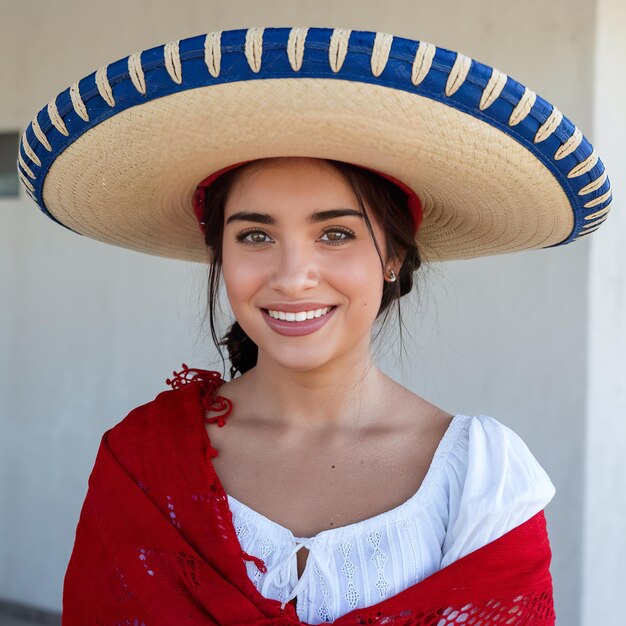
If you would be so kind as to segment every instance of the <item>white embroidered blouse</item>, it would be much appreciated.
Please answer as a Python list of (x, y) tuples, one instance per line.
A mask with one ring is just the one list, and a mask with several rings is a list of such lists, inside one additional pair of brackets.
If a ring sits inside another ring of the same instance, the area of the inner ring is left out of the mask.
[[(263, 574), (253, 561), (246, 561), (247, 574), (263, 596), (286, 603), (297, 597), (296, 611), (300, 620), (313, 624), (333, 621), (355, 609), (371, 606), (411, 586), (465, 555), (498, 538), (542, 510), (554, 496), (556, 490), (547, 474), (518, 435), (511, 429), (489, 416), (470, 416), (459, 414), (453, 418), (437, 448), (428, 471), (418, 491), (399, 506), (363, 521), (323, 531), (312, 537), (297, 537), (288, 529), (264, 516), (228, 494), (235, 529), (243, 550), (263, 560), (268, 570)], [(297, 551), (304, 546), (310, 550), (301, 579), (297, 573)]]

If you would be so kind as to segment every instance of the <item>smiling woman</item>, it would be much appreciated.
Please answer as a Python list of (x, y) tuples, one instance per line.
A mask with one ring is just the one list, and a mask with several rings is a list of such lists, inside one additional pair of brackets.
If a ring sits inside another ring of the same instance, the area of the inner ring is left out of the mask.
[[(63, 626), (106, 625), (356, 625), (554, 624), (550, 545), (543, 510), (555, 494), (554, 484), (519, 436), (493, 416), (451, 414), (396, 382), (378, 368), (371, 350), (373, 325), (382, 319), (381, 331), (395, 304), (401, 329), (400, 299), (412, 291), (421, 264), (561, 246), (588, 236), (606, 220), (613, 194), (602, 161), (578, 128), (555, 107), (501, 71), (430, 43), (366, 31), (295, 27), (220, 31), (162, 45), (100, 68), (48, 102), (23, 133), (18, 156), (18, 172), (25, 191), (52, 220), (82, 235), (142, 252), (209, 264), (208, 310), (212, 338), (220, 354), (225, 345), (230, 362), (230, 381), (217, 371), (184, 367), (166, 382), (173, 387), (133, 411), (103, 435), (79, 521), (63, 588)], [(222, 339), (214, 323), (218, 291), (223, 278), (234, 320)]]
[[(307, 336), (327, 324), (326, 315), (321, 324), (298, 321), (288, 324), (272, 323), (272, 318), (288, 319), (286, 313), (304, 313), (308, 319), (320, 317), (314, 310), (330, 307), (334, 317), (334, 337), (353, 344), (350, 349), (363, 351), (369, 343), (372, 322), (413, 289), (414, 272), (422, 265), (414, 234), (415, 228), (406, 193), (386, 178), (363, 168), (342, 162), (308, 158), (267, 158), (230, 169), (219, 177), (211, 176), (210, 193), (202, 194), (203, 203), (200, 209), (206, 242), (213, 259), (209, 275), (209, 306), (211, 333), (216, 346), (226, 345), (231, 363), (231, 378), (254, 367), (257, 362), (259, 344), (277, 349), (279, 336)], [(221, 267), (236, 320), (222, 341), (217, 339), (214, 323)], [(310, 369), (314, 362), (307, 363), (302, 342), (282, 348), (293, 353), (288, 367)], [(320, 340), (332, 341), (333, 335), (319, 336), (311, 337), (321, 349)], [(342, 359), (351, 359), (350, 351), (340, 349)], [(248, 223), (264, 224), (267, 228), (243, 227)], [(269, 207), (267, 212), (247, 210), (252, 207)], [(260, 315), (270, 310), (276, 313)]]

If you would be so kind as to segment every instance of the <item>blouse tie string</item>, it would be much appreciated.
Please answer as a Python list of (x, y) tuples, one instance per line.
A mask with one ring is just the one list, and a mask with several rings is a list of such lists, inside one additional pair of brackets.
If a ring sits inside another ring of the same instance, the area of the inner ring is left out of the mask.
[[(289, 552), (276, 566), (272, 568), (265, 574), (261, 587), (261, 594), (268, 598), (268, 592), (269, 586), (275, 578), (285, 567), (289, 567), (295, 554), (303, 547), (306, 547), (310, 552), (307, 558), (307, 562), (305, 570), (285, 601), (282, 602), (281, 606), (284, 610), (285, 605), (291, 601), (299, 592), (305, 581), (311, 558), (315, 558), (315, 554), (311, 550), (315, 537), (306, 538), (304, 537), (294, 537), (295, 544)], [(277, 586), (283, 587), (290, 582), (291, 568), (283, 584)], [(297, 560), (294, 566), (297, 575)]]

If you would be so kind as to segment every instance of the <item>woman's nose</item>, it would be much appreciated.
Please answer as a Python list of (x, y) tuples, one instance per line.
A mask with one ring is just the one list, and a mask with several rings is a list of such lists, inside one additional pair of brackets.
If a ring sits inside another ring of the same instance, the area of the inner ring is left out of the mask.
[(271, 275), (270, 287), (292, 297), (297, 297), (299, 292), (317, 285), (319, 281), (319, 268), (314, 251), (308, 249), (302, 244), (294, 244), (284, 247), (277, 252), (276, 263)]

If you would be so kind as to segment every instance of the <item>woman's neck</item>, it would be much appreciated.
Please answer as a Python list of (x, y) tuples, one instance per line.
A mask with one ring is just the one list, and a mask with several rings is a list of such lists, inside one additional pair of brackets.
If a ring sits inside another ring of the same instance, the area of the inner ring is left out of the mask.
[(371, 356), (351, 363), (327, 363), (322, 367), (305, 371), (300, 371), (284, 367), (274, 361), (267, 359), (260, 353), (257, 365), (239, 378), (237, 386), (248, 398), (247, 406), (255, 398), (265, 418), (281, 424), (285, 429), (302, 429), (323, 430), (329, 428), (355, 427), (357, 420), (362, 427), (364, 415), (371, 414), (372, 403), (380, 400), (393, 382), (375, 365)]

